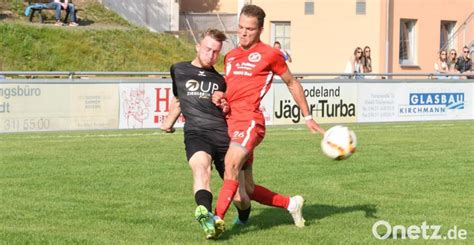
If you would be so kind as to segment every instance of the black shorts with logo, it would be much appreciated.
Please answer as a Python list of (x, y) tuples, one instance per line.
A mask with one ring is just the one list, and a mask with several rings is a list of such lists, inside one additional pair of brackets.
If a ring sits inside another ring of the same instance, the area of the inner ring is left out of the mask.
[(184, 133), (184, 140), (186, 152), (188, 162), (194, 154), (199, 151), (203, 151), (207, 153), (211, 156), (216, 169), (218, 172), (221, 178), (223, 178), (224, 170), (225, 169), (224, 164), (225, 155), (228, 149), (229, 145), (229, 139), (228, 135), (226, 131), (204, 131), (186, 130)]

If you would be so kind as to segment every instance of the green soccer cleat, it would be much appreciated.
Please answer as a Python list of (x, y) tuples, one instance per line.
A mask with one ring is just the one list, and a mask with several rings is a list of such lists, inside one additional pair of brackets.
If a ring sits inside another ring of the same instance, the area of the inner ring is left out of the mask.
[(213, 216), (204, 206), (200, 205), (196, 208), (195, 212), (195, 216), (196, 220), (200, 223), (201, 228), (203, 229), (206, 234), (206, 239), (211, 239), (215, 237), (216, 237), (216, 229), (215, 229)]

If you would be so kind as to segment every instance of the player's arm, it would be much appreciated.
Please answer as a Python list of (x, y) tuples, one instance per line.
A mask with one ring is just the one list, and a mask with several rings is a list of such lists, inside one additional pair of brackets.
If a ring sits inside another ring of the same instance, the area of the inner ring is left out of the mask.
[(179, 98), (175, 97), (173, 97), (170, 104), (170, 107), (168, 115), (164, 123), (161, 125), (161, 129), (167, 133), (172, 133), (175, 131), (174, 127), (173, 127), (178, 118), (181, 113)]
[(310, 114), (309, 108), (304, 92), (303, 88), (298, 80), (296, 80), (288, 68), (284, 73), (280, 75), (282, 79), (286, 84), (295, 101), (299, 107), (304, 117), (306, 125), (310, 131), (314, 133), (318, 132), (324, 134), (325, 131), (315, 121), (312, 117), (311, 112)]
[(285, 51), (288, 57), (288, 60), (287, 61), (291, 63), (292, 61), (292, 60), (291, 56), (289, 52)]

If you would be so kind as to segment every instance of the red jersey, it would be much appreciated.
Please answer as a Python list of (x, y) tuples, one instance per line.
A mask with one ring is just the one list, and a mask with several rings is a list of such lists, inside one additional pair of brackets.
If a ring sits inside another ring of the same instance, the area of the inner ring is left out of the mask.
[(269, 46), (259, 41), (256, 45), (248, 50), (245, 50), (239, 47), (232, 50), (226, 54), (224, 62), (225, 64), (225, 80), (227, 85), (226, 96), (231, 109), (229, 117), (236, 119), (235, 116), (238, 115), (238, 120), (246, 120), (257, 117), (263, 117), (262, 113), (259, 108), (262, 99), (270, 88), (274, 74), (280, 75), (286, 72), (288, 68), (282, 54), (279, 50)]

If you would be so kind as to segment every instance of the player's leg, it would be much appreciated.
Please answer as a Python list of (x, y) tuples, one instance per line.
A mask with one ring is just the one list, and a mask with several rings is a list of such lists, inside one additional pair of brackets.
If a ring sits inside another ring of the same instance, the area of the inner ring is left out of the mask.
[(211, 163), (212, 159), (210, 155), (203, 151), (198, 151), (192, 155), (192, 156), (189, 160), (189, 165), (192, 170), (193, 178), (194, 182), (193, 185), (194, 195), (197, 206), (195, 212), (195, 216), (196, 220), (200, 223), (201, 227), (206, 234), (206, 238), (209, 239), (215, 236), (215, 230), (213, 218), (212, 214), (210, 212), (212, 209), (212, 194), (210, 188), (211, 167)]
[(284, 208), (288, 210), (292, 216), (294, 222), (297, 227), (304, 227), (305, 221), (302, 214), (302, 211), (304, 200), (301, 196), (298, 195), (293, 197), (286, 196), (272, 191), (260, 185), (255, 184), (253, 177), (252, 164), (244, 169), (246, 185), (246, 190), (250, 198), (262, 204), (269, 206)]
[(234, 202), (233, 202), (236, 207), (238, 211), (238, 217), (234, 220), (234, 224), (238, 224), (241, 225), (246, 224), (247, 220), (248, 221), (251, 210), (251, 206), (250, 199), (246, 191), (245, 183), (245, 179), (244, 172), (241, 170), (239, 174), (239, 187), (237, 192), (235, 196), (234, 197)]
[(232, 143), (229, 148), (225, 157), (225, 163), (224, 182), (219, 194), (218, 201), (217, 201), (215, 214), (218, 218), (223, 219), (238, 189), (239, 185), (238, 177), (240, 169), (247, 158), (247, 150), (239, 145), (240, 144)]
[(208, 210), (212, 210), (212, 195), (210, 187), (211, 171), (211, 162), (212, 160), (210, 155), (203, 151), (197, 151), (189, 160), (189, 165), (192, 171), (193, 179), (193, 191), (195, 195), (195, 200), (197, 205), (202, 205), (208, 209)]

